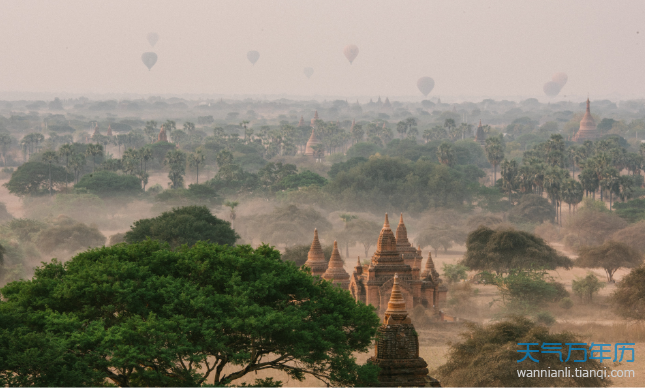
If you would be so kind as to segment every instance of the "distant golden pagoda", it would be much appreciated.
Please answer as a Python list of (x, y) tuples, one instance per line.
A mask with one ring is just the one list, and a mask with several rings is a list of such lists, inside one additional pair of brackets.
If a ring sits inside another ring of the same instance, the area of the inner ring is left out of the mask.
[(319, 159), (320, 155), (319, 151), (315, 149), (315, 146), (321, 145), (322, 143), (317, 137), (315, 132), (316, 128), (316, 122), (319, 118), (318, 117), (317, 109), (315, 112), (314, 118), (311, 119), (312, 132), (308, 141), (305, 148), (304, 156), (311, 156), (315, 158), (315, 159)]
[(157, 142), (168, 142), (167, 134), (165, 129), (164, 125), (162, 125), (159, 133), (158, 136)]

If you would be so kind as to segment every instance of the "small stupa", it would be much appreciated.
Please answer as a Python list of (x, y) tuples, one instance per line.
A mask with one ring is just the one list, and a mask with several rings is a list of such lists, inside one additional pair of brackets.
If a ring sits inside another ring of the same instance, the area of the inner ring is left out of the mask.
[(325, 272), (322, 276), (322, 278), (331, 281), (336, 284), (340, 285), (341, 288), (348, 290), (349, 288), (350, 278), (349, 274), (345, 271), (344, 266), (344, 262), (341, 257), (338, 248), (337, 241), (334, 241), (332, 253), (328, 266)]
[(157, 142), (163, 142), (161, 141), (168, 142), (167, 134), (165, 129), (164, 125), (162, 125), (159, 133), (158, 136)]
[(308, 253), (308, 258), (304, 265), (310, 268), (314, 276), (322, 276), (326, 272), (328, 264), (324, 256), (323, 250), (319, 240), (317, 229), (314, 229), (314, 237), (310, 249)]
[(382, 325), (377, 330), (375, 349), (375, 355), (367, 361), (380, 367), (378, 376), (379, 386), (400, 387), (440, 386), (437, 380), (431, 378), (425, 360), (419, 356), (419, 346), (418, 335), (408, 315), (406, 308), (406, 302), (400, 286), (398, 274), (395, 274), (390, 296)]
[(99, 129), (98, 124), (96, 124), (93, 134), (93, 137), (99, 136), (101, 135)]
[(303, 127), (304, 125), (304, 119), (302, 115), (299, 121), (298, 126), (299, 127)]
[(595, 141), (598, 137), (597, 127), (593, 118), (590, 112), (590, 102), (589, 97), (586, 102), (586, 111), (580, 123), (579, 129), (572, 140), (576, 142), (582, 143), (587, 140)]
[(108, 127), (106, 135), (109, 137), (112, 137), (113, 135), (111, 128), (111, 123)]
[(424, 270), (421, 274), (421, 278), (430, 280), (434, 282), (438, 282), (439, 280), (439, 275), (435, 268), (433, 260), (431, 254), (431, 252), (428, 253), (428, 258), (426, 262)]

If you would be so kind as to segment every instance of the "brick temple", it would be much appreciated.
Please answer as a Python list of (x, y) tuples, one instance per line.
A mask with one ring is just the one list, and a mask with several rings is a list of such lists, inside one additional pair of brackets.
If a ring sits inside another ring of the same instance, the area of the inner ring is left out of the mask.
[(375, 355), (367, 361), (380, 367), (378, 378), (379, 386), (402, 387), (418, 387), (427, 386), (440, 387), (439, 381), (429, 376), (426, 361), (419, 356), (419, 344), (418, 335), (408, 315), (406, 308), (406, 302), (398, 275), (395, 273), (389, 300), (382, 325), (378, 328), (375, 346)]

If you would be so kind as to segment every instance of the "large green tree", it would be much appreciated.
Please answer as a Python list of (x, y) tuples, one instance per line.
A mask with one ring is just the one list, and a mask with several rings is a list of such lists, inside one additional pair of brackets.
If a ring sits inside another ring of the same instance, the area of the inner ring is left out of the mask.
[(233, 245), (239, 237), (231, 227), (230, 223), (213, 216), (208, 208), (204, 206), (185, 206), (187, 207), (176, 208), (171, 211), (162, 213), (159, 217), (138, 220), (132, 226), (130, 231), (126, 232), (125, 239), (128, 243), (144, 241), (148, 238), (166, 242), (175, 248), (185, 244), (192, 246), (198, 241), (206, 241), (211, 243)]
[[(39, 162), (27, 162), (17, 168), (8, 182), (4, 184), (10, 193), (20, 196), (38, 194), (43, 192), (49, 188), (49, 183), (50, 165)], [(53, 186), (58, 186), (63, 184), (68, 181), (66, 171), (62, 166), (51, 165), (51, 180)]]
[(221, 386), (262, 370), (279, 370), (300, 381), (309, 374), (328, 385), (374, 385), (378, 374), (372, 365), (357, 366), (354, 353), (367, 352), (380, 321), (372, 307), (356, 302), (349, 293), (280, 259), (280, 253), (264, 245), (254, 251), (250, 246), (231, 247), (200, 242), (193, 247), (172, 251), (166, 245), (153, 240), (135, 244), (124, 244), (83, 252), (64, 264), (55, 260), (38, 268), (31, 280), (11, 283), (0, 290), (0, 383), (4, 386), (102, 386), (108, 381), (119, 386), (196, 386), (209, 383)]
[(494, 230), (485, 226), (481, 226), (469, 234), (466, 241), (467, 252), (461, 264), (474, 270), (493, 271), (499, 274), (506, 273), (513, 269), (554, 269), (560, 267), (569, 269), (572, 265), (572, 260), (560, 254), (546, 243), (543, 239), (527, 232), (510, 229), (502, 229)]
[(84, 188), (92, 193), (102, 197), (108, 197), (122, 195), (135, 195), (142, 192), (140, 181), (137, 177), (130, 175), (122, 175), (109, 171), (97, 171), (97, 172), (83, 176), (75, 186), (75, 188)]

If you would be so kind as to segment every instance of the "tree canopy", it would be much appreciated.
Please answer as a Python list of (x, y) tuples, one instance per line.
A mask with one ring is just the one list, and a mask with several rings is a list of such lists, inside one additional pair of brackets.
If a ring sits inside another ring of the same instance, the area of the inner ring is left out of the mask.
[(552, 222), (556, 215), (554, 207), (549, 202), (547, 199), (541, 196), (533, 194), (529, 194), (522, 196), (518, 204), (511, 209), (509, 213), (509, 220), (515, 223), (520, 223), (527, 222), (540, 224), (546, 221)]
[[(50, 165), (39, 162), (26, 162), (17, 168), (13, 173), (10, 180), (3, 185), (12, 193), (19, 196), (41, 194), (49, 189), (49, 181)], [(72, 182), (72, 176), (66, 173), (65, 169), (61, 166), (51, 165), (52, 186), (58, 186), (62, 185), (66, 182)]]
[(231, 227), (230, 222), (222, 220), (212, 215), (209, 209), (204, 206), (186, 206), (162, 213), (159, 217), (138, 220), (132, 226), (130, 231), (126, 232), (125, 239), (128, 243), (142, 242), (148, 238), (169, 243), (174, 248), (185, 244), (192, 246), (198, 241), (206, 241), (211, 243), (233, 245), (239, 237)]
[(638, 266), (643, 263), (643, 255), (628, 245), (627, 244), (610, 240), (599, 246), (585, 247), (580, 248), (578, 257), (575, 262), (575, 266), (586, 268), (603, 268), (606, 273), (608, 282), (613, 281), (613, 274), (620, 268), (633, 268)]
[(481, 226), (469, 234), (466, 241), (467, 252), (460, 263), (474, 270), (491, 271), (498, 273), (506, 273), (512, 269), (554, 269), (560, 267), (568, 269), (572, 267), (572, 261), (565, 256), (559, 254), (541, 238), (527, 232), (510, 229), (493, 230), (485, 226)]
[(1, 289), (0, 312), (0, 384), (12, 386), (103, 386), (106, 379), (118, 386), (195, 386), (213, 381), (219, 387), (259, 370), (273, 369), (282, 371), (298, 381), (310, 374), (329, 385), (370, 385), (376, 383), (377, 372), (372, 365), (357, 366), (353, 352), (367, 352), (380, 321), (372, 307), (356, 302), (349, 293), (280, 259), (279, 252), (266, 246), (254, 250), (249, 246), (231, 247), (200, 242), (191, 248), (185, 247), (172, 251), (168, 245), (154, 240), (91, 250), (80, 254), (64, 264), (55, 260), (36, 269), (33, 279), (11, 283)]
[(641, 320), (645, 320), (645, 264), (631, 270), (629, 274), (624, 277), (617, 285), (616, 291), (612, 294), (611, 299), (618, 313), (622, 316), (626, 318)]
[(134, 195), (142, 192), (140, 179), (132, 175), (122, 175), (114, 172), (101, 170), (90, 174), (84, 175), (74, 187), (77, 188), (83, 188), (93, 194), (103, 197), (109, 197), (121, 195)]
[[(437, 377), (443, 386), (482, 387), (487, 386), (498, 387), (502, 386), (509, 387), (567, 386), (574, 387), (607, 387), (612, 381), (598, 377), (577, 377), (573, 374), (569, 377), (552, 377), (548, 378), (518, 376), (517, 369), (550, 371), (567, 367), (573, 369), (578, 368), (599, 370), (605, 367), (596, 360), (586, 358), (585, 362), (573, 362), (580, 359), (574, 355), (564, 363), (557, 354), (532, 353), (533, 358), (538, 359), (539, 363), (528, 360), (517, 362), (525, 355), (517, 350), (527, 347), (520, 347), (518, 343), (550, 343), (560, 344), (582, 342), (581, 338), (570, 332), (550, 333), (548, 328), (537, 324), (524, 317), (514, 317), (504, 321), (485, 326), (469, 323), (469, 331), (461, 334), (463, 341), (452, 345), (448, 354), (448, 361), (437, 370)], [(563, 349), (563, 361), (566, 357), (566, 345)], [(588, 353), (590, 347), (581, 345)]]

